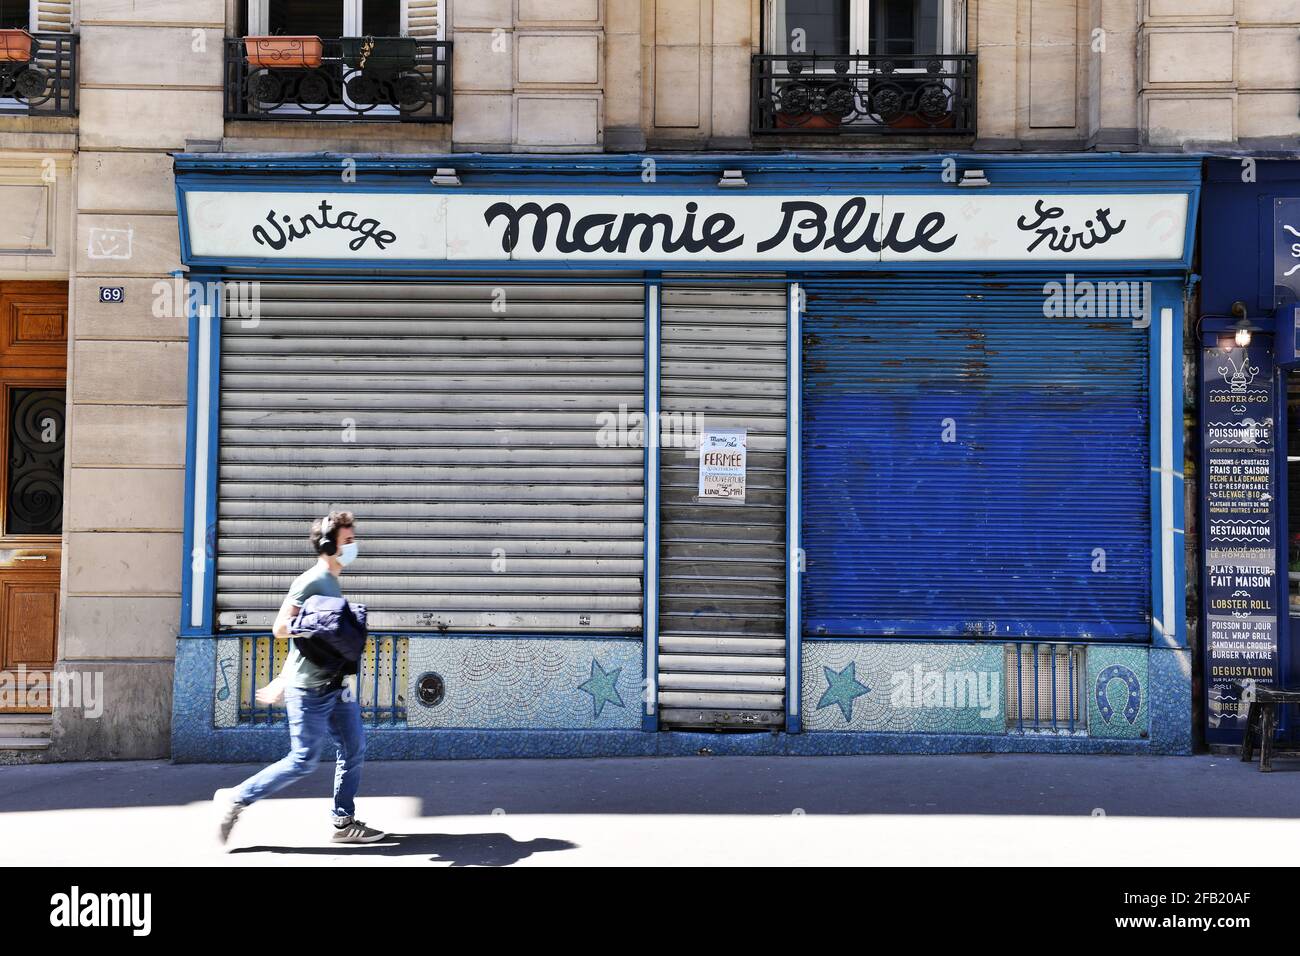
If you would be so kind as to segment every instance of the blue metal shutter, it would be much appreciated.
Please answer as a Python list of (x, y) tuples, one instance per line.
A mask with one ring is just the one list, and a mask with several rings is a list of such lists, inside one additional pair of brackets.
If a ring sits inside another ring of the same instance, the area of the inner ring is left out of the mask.
[(1131, 319), (1045, 318), (1043, 278), (894, 275), (844, 283), (807, 282), (802, 364), (804, 400), (802, 538), (806, 561), (802, 592), (802, 630), (809, 635), (1147, 640), (1150, 634), (1151, 546), (1148, 331), (1134, 328)]

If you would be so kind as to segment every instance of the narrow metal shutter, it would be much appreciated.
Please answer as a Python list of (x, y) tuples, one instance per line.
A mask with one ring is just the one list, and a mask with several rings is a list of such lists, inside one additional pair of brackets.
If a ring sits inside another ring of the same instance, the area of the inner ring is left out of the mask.
[[(661, 303), (661, 407), (665, 415), (660, 454), (661, 542), (658, 681), (661, 725), (706, 727), (771, 726), (784, 722), (785, 640), (786, 298), (784, 288), (685, 288), (664, 286)], [(673, 447), (667, 425), (675, 415), (701, 413), (704, 429), (747, 429), (747, 484), (745, 502), (700, 503), (698, 497), (698, 436), (689, 448)]]
[(264, 628), (272, 622), (291, 580), (315, 560), (306, 538), (309, 522), (335, 508), (355, 511), (361, 555), (343, 577), (345, 594), (370, 607), (372, 628), (594, 632), (639, 630), (643, 565), (643, 449), (601, 442), (601, 425), (620, 409), (643, 410), (644, 294), (641, 285), (295, 284), (257, 282), (260, 319), (242, 319), (238, 300), (252, 293), (228, 282), (228, 298), (235, 300), (222, 322), (217, 608), (221, 625)]
[(1146, 640), (1150, 635), (1151, 550), (1148, 332), (1126, 319), (1045, 318), (1043, 279), (894, 275), (846, 285), (808, 282), (803, 357), (804, 424), (802, 527), (806, 564), (802, 585), (802, 629), (808, 635)]

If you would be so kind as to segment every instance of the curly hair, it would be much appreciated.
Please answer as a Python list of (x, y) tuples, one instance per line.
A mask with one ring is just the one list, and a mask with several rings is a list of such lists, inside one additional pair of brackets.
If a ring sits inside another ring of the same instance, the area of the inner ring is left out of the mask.
[[(327, 518), (317, 519), (311, 526), (309, 540), (314, 551), (319, 552), (322, 539), (329, 537), (336, 541), (338, 529), (354, 527), (354, 514), (349, 511), (331, 511)], [(326, 520), (330, 522), (331, 530), (330, 535), (323, 534), (323, 530)]]

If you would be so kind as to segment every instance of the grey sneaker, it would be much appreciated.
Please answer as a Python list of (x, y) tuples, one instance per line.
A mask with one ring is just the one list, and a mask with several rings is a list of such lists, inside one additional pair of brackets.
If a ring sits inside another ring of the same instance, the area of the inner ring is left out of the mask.
[(331, 842), (339, 844), (369, 844), (383, 839), (388, 835), (383, 831), (377, 830), (369, 827), (361, 821), (354, 818), (342, 818), (341, 823), (336, 823), (334, 832), (331, 838)]
[(233, 798), (233, 789), (223, 789), (216, 792), (213, 799), (221, 811), (221, 818), (219, 830), (219, 839), (222, 844), (226, 843), (239, 816), (248, 805), (237, 802)]

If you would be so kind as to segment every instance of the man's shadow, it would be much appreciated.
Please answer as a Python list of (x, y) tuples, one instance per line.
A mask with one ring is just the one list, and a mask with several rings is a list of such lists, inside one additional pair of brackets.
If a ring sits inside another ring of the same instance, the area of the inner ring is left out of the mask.
[(390, 834), (382, 841), (367, 845), (332, 844), (325, 846), (303, 847), (260, 846), (235, 848), (231, 853), (258, 853), (326, 855), (334, 856), (343, 853), (390, 856), (430, 855), (430, 862), (448, 863), (452, 866), (509, 866), (536, 853), (575, 849), (578, 845), (565, 840), (541, 838), (520, 842), (503, 833), (461, 834)]

